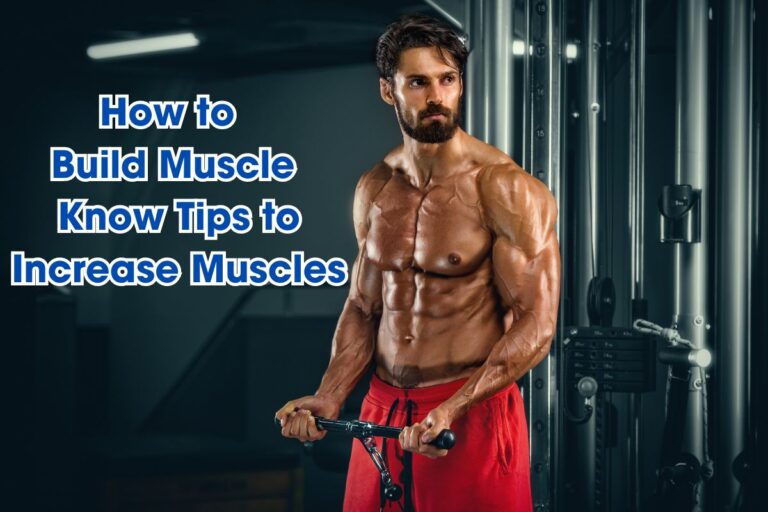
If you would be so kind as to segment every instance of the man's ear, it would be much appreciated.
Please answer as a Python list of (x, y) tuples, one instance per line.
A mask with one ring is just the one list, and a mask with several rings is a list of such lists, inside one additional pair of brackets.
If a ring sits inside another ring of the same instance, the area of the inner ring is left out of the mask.
[(392, 106), (395, 104), (392, 88), (392, 82), (389, 80), (380, 77), (380, 91), (381, 97), (383, 101)]

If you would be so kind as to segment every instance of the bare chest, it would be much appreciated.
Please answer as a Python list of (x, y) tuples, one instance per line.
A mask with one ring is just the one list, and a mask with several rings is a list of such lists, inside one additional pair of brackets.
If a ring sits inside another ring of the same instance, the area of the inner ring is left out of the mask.
[(473, 176), (455, 178), (424, 191), (417, 189), (400, 176), (394, 176), (377, 195), (369, 211), (369, 229), (366, 245), (367, 257), (383, 270), (401, 271), (410, 268), (450, 276), (464, 275), (474, 271), (488, 255), (491, 245), (491, 237), (481, 218), (477, 188)]

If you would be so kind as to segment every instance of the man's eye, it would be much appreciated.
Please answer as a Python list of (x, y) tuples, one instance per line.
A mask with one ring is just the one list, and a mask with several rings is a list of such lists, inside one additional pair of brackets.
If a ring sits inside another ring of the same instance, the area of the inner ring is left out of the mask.
[(455, 81), (455, 77), (451, 75), (444, 77), (444, 81), (449, 84), (454, 82)]
[(420, 79), (413, 79), (410, 83), (411, 86), (414, 87), (419, 87), (424, 85), (424, 80)]

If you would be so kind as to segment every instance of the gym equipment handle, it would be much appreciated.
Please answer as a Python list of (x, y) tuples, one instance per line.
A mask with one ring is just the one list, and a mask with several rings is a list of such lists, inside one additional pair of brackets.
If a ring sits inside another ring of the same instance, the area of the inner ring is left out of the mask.
[[(376, 436), (390, 438), (397, 438), (404, 428), (379, 425), (357, 420), (346, 421), (326, 419), (322, 417), (314, 417), (317, 428), (322, 430), (347, 433), (355, 437), (362, 438)], [(440, 449), (450, 449), (455, 445), (456, 439), (454, 432), (449, 429), (444, 429), (438, 435), (430, 444)], [(280, 427), (280, 422), (276, 417), (275, 422), (276, 426)]]

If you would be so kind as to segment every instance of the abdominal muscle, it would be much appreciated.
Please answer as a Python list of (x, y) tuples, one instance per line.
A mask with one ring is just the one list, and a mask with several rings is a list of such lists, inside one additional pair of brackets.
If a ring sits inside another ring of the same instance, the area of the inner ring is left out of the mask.
[(441, 276), (413, 269), (383, 272), (383, 308), (375, 350), (376, 375), (386, 382), (398, 387), (407, 388), (431, 386), (467, 377), (483, 364), (491, 350), (503, 333), (504, 319), (491, 279), (490, 261), (486, 260), (469, 275), (454, 277)]

